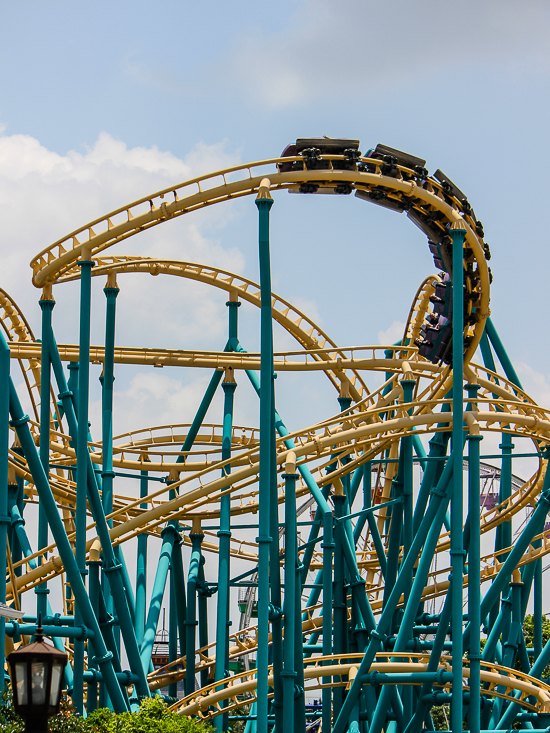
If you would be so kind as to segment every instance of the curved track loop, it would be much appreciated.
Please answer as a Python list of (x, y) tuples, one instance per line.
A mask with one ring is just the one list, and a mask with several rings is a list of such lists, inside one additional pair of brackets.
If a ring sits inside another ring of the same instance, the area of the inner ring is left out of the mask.
[[(480, 535), (489, 538), (514, 521), (521, 529), (530, 517), (545, 484), (548, 465), (543, 449), (550, 443), (550, 411), (539, 407), (521, 388), (501, 374), (472, 362), (489, 313), (489, 272), (479, 226), (469, 205), (447, 186), (416, 169), (385, 163), (380, 159), (322, 155), (323, 167), (310, 170), (302, 157), (272, 159), (224, 170), (157, 192), (94, 221), (48, 247), (32, 260), (33, 283), (50, 297), (52, 286), (80, 278), (79, 260), (94, 260), (93, 276), (108, 276), (111, 287), (117, 275), (128, 273), (164, 274), (194, 280), (226, 291), (230, 298), (261, 307), (260, 285), (224, 270), (194, 263), (125, 256), (105, 256), (105, 250), (149, 228), (212, 204), (258, 193), (262, 178), (269, 176), (271, 192), (311, 187), (384, 199), (429, 221), (443, 235), (457, 221), (465, 231), (464, 266), (475, 284), (476, 310), (464, 329), (465, 346), (464, 372), (467, 382), (478, 385), (477, 397), (464, 401), (464, 431), (528, 438), (538, 463), (528, 481), (510, 481), (510, 494), (480, 505)], [(356, 537), (355, 562), (374, 619), (378, 622), (387, 600), (379, 551), (395, 556), (396, 568), (405, 555), (404, 540), (392, 546), (393, 513), (387, 510), (399, 478), (399, 456), (408, 440), (448, 436), (452, 429), (452, 368), (423, 359), (415, 345), (440, 276), (431, 275), (420, 285), (413, 300), (401, 345), (340, 347), (308, 317), (283, 298), (271, 294), (272, 318), (299, 342), (299, 350), (274, 354), (275, 371), (323, 372), (350, 406), (318, 423), (302, 427), (275, 441), (276, 470), (283, 474), (292, 449), (299, 467), (324, 492), (330, 508), (353, 471), (374, 460), (366, 493), (375, 525), (365, 525)], [(191, 441), (192, 426), (188, 422), (136, 428), (111, 439), (113, 473), (136, 476), (145, 469), (151, 480), (147, 496), (116, 490), (110, 520), (109, 539), (116, 548), (144, 534), (163, 539), (166, 527), (178, 527), (183, 545), (191, 544), (198, 531), (203, 534), (202, 554), (221, 558), (223, 532), (215, 532), (225, 497), (230, 497), (230, 518), (259, 516), (260, 437), (258, 428), (232, 425), (229, 438), (222, 425), (203, 422)], [(171, 366), (224, 370), (261, 370), (261, 354), (238, 352), (115, 347), (113, 360), (116, 365)], [(13, 300), (0, 290), (0, 317), (13, 358), (19, 360), (35, 412), (29, 426), (36, 444), (39, 438), (40, 346)], [(481, 662), (482, 697), (516, 703), (529, 713), (550, 713), (550, 686), (525, 672), (486, 661)], [(174, 704), (180, 712), (210, 720), (256, 700), (256, 674), (254, 669), (208, 684)], [(74, 509), (76, 505), (75, 452), (58, 410), (50, 426), (50, 488), (63, 515), (68, 539), (75, 546)], [(55, 544), (11, 563), (6, 596), (14, 599), (61, 575), (65, 579), (65, 568)], [(361, 664), (362, 653), (320, 656), (318, 647), (304, 662), (305, 691), (350, 688)], [(203, 678), (217, 674), (216, 641), (200, 644), (181, 658), (171, 651), (171, 661), (147, 675), (152, 692), (185, 678), (187, 660)], [(450, 534), (443, 528), (434, 542), (433, 560), (419, 597), (423, 605), (449, 592)], [(392, 651), (377, 654), (369, 673), (411, 673), (411, 685), (423, 684), (420, 675), (428, 670), (429, 655)], [(318, 597), (302, 610), (301, 635), (316, 644), (328, 620), (337, 625), (337, 607), (324, 609)], [(239, 663), (260, 650), (259, 626), (251, 625), (228, 635), (228, 660)], [(490, 550), (484, 546), (481, 558), (481, 583), (484, 589), (495, 580), (515, 542)], [(247, 534), (228, 538), (228, 555), (254, 569), (259, 563), (258, 543)], [(550, 534), (547, 527), (531, 537), (515, 569), (526, 568), (550, 553)], [(10, 474), (22, 478), (26, 503), (39, 502), (32, 474), (17, 450), (9, 449)], [(307, 558), (310, 580), (324, 567), (323, 549), (315, 544), (312, 551), (301, 540), (296, 549), (300, 563)], [(444, 652), (439, 659), (435, 691), (451, 691), (448, 675), (453, 661)], [(297, 478), (298, 517), (310, 503), (315, 511), (310, 479)], [(87, 557), (99, 547), (96, 527), (88, 510), (85, 543)], [(98, 474), (106, 446), (89, 441), (89, 456)], [(63, 361), (79, 361), (79, 346), (61, 344), (58, 351)], [(285, 505), (285, 479), (279, 475), (272, 502)], [(105, 348), (92, 346), (90, 362), (105, 363)], [(343, 615), (350, 629), (355, 621), (350, 603), (345, 600)], [(463, 660), (462, 687), (469, 692), (470, 665)], [(375, 375), (379, 386), (369, 391), (367, 373)], [(356, 527), (352, 501), (350, 505), (350, 534)], [(275, 557), (270, 573), (284, 563), (284, 556)], [(397, 609), (406, 608), (407, 595), (398, 600)], [(416, 382), (408, 394), (403, 383)]]
[[(211, 684), (184, 698), (174, 707), (184, 714), (198, 716), (205, 720), (210, 720), (227, 711), (243, 706), (243, 699), (248, 704), (256, 700), (256, 672), (252, 671), (232, 676), (223, 686), (218, 683)], [(509, 668), (482, 663), (481, 680), (485, 687), (484, 694), (515, 702), (528, 710), (545, 713), (550, 711), (550, 686), (533, 677)], [(361, 655), (346, 654), (318, 657), (304, 662), (304, 674), (307, 691), (320, 690), (324, 686), (323, 679), (331, 675), (341, 681), (331, 682), (331, 686), (348, 687), (358, 670), (361, 660)], [(414, 682), (414, 675), (427, 671), (429, 655), (400, 653), (395, 655), (377, 654), (371, 669), (371, 673), (412, 673), (411, 685), (421, 685), (422, 681)], [(450, 671), (450, 658), (443, 657), (437, 671)], [(463, 684), (467, 689), (470, 671), (466, 665), (463, 669)], [(434, 683), (438, 690), (448, 690), (449, 685), (444, 683)], [(519, 693), (517, 699), (513, 693)]]
[[(330, 189), (345, 184), (360, 192), (382, 191), (392, 200), (401, 202), (423, 215), (437, 214), (440, 218), (437, 225), (443, 230), (443, 225), (461, 221), (466, 230), (467, 258), (474, 266), (479, 285), (478, 321), (474, 324), (466, 355), (467, 362), (473, 356), (482, 334), (484, 322), (489, 314), (489, 274), (482, 242), (477, 234), (471, 213), (465, 213), (463, 204), (434, 179), (419, 179), (415, 171), (399, 165), (397, 177), (383, 175), (384, 165), (380, 160), (363, 158), (354, 163), (352, 171), (336, 169), (333, 164), (345, 160), (344, 156), (327, 155), (323, 157), (329, 166), (328, 170), (308, 170), (301, 157), (268, 160), (235, 167), (197, 178), (168, 189), (157, 192), (91, 222), (45, 249), (30, 262), (33, 272), (33, 283), (38, 287), (53, 284), (72, 270), (76, 273), (76, 264), (83, 252), (86, 258), (94, 258), (106, 249), (140, 232), (173, 218), (210, 205), (242, 196), (257, 194), (262, 180), (268, 174), (272, 190), (289, 189), (311, 182)], [(302, 163), (304, 169), (281, 173), (280, 166), (291, 161)], [(372, 166), (374, 173), (360, 170), (362, 164)]]

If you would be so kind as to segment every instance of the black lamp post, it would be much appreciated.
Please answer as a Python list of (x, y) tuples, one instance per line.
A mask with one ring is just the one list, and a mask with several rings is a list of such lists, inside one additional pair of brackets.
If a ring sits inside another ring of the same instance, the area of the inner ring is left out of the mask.
[(64, 670), (69, 656), (43, 641), (43, 629), (39, 617), (34, 643), (20, 648), (9, 655), (7, 659), (10, 667), (15, 712), (25, 719), (25, 733), (44, 733), (49, 730), (47, 724), (48, 718), (58, 713), (60, 704)]

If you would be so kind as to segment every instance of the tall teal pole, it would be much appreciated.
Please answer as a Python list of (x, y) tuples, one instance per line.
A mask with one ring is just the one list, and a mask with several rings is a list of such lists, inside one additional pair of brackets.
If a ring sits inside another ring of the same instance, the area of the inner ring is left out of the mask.
[[(42, 314), (41, 369), (40, 394), (40, 457), (45, 473), (49, 476), (49, 457), (51, 412), (50, 408), (51, 400), (51, 369), (50, 346), (52, 319), (52, 312), (55, 305), (50, 286), (45, 288), (42, 297), (39, 302)], [(42, 550), (48, 546), (48, 527), (47, 518), (43, 507), (39, 503), (38, 530), (38, 551)], [(45, 581), (34, 588), (37, 596), (37, 613), (45, 617), (47, 608), (47, 597), (49, 590)], [(41, 564), (48, 560), (45, 552), (40, 559)]]
[[(112, 462), (113, 413), (114, 361), (116, 301), (119, 291), (116, 281), (116, 273), (111, 273), (108, 278), (104, 291), (106, 299), (105, 340), (105, 356), (103, 373), (100, 377), (102, 389), (102, 469), (101, 473), (102, 503), (105, 515), (111, 514), (113, 510), (113, 486), (114, 474)], [(113, 595), (109, 586), (109, 577), (106, 567), (102, 567), (102, 582), (105, 592), (104, 596), (108, 613), (114, 616), (114, 608)], [(120, 649), (120, 627), (114, 627), (113, 632), (118, 651)], [(112, 528), (113, 524), (112, 519), (108, 521), (108, 526)]]
[(297, 674), (294, 666), (295, 662), (295, 636), (296, 632), (294, 615), (296, 608), (295, 597), (296, 593), (297, 537), (296, 512), (296, 455), (290, 452), (287, 457), (284, 476), (285, 484), (285, 554), (284, 585), (284, 665), (282, 673), (283, 683), (283, 727), (284, 733), (294, 733), (295, 709), (295, 682)]
[[(136, 577), (136, 638), (139, 646), (142, 644), (146, 621), (147, 559), (147, 533), (143, 532), (138, 535), (137, 542)], [(142, 470), (140, 473), (140, 498), (146, 497), (148, 493), (148, 471)], [(148, 504), (145, 502), (140, 504), (140, 509), (147, 509)], [(144, 463), (149, 459), (144, 456)]]
[[(231, 495), (227, 492), (220, 500), (220, 528), (218, 532), (219, 541), (216, 637), (215, 681), (221, 681), (228, 675), (229, 653), (229, 582), (230, 578), (231, 502)], [(224, 407), (222, 445), (222, 461), (229, 459), (231, 455), (231, 449), (233, 418), (233, 404), (236, 385), (233, 374), (233, 370), (228, 368), (222, 386), (224, 393)], [(226, 714), (215, 718), (216, 729), (220, 731), (227, 729)], [(230, 464), (222, 468), (222, 475), (230, 475)]]
[(190, 535), (192, 546), (188, 577), (187, 590), (186, 635), (186, 661), (185, 694), (190, 696), (195, 690), (195, 659), (197, 622), (197, 598), (199, 582), (199, 573), (202, 561), (201, 546), (204, 537), (200, 525), (200, 521), (194, 521), (192, 531)]
[(268, 658), (270, 590), (269, 567), (271, 538), (269, 534), (270, 524), (271, 456), (275, 438), (273, 431), (273, 348), (270, 258), (269, 245), (269, 212), (274, 202), (269, 191), (270, 183), (268, 179), (263, 179), (255, 202), (259, 212), (259, 247), (261, 302), (260, 432), (259, 516), (258, 557), (258, 633), (257, 670), (257, 733), (268, 733)]
[(453, 363), (453, 422), (452, 433), (453, 489), (451, 497), (451, 587), (452, 598), (451, 625), (453, 630), (452, 641), (452, 663), (453, 681), (452, 685), (453, 699), (451, 707), (451, 726), (454, 731), (462, 730), (463, 711), (462, 682), (463, 654), (462, 628), (463, 620), (463, 584), (464, 562), (463, 537), (463, 372), (464, 346), (463, 338), (464, 324), (464, 297), (463, 292), (464, 282), (463, 249), (466, 230), (463, 221), (455, 221), (451, 227), (450, 234), (453, 244), (453, 272), (452, 283), (453, 303), (452, 307), (453, 321), (453, 345), (452, 349)]
[[(83, 249), (78, 263), (80, 267), (80, 327), (79, 350), (78, 391), (78, 422), (76, 451), (77, 461), (76, 480), (75, 553), (76, 561), (84, 582), (87, 571), (86, 566), (86, 533), (87, 499), (88, 418), (89, 382), (90, 329), (91, 313), (91, 270), (94, 265), (87, 250)], [(84, 641), (74, 640), (74, 678), (73, 701), (78, 714), (83, 714)], [(82, 618), (78, 603), (75, 603), (75, 624), (82, 624)]]
[[(481, 623), (480, 606), (481, 600), (480, 541), (481, 526), (480, 521), (480, 443), (483, 437), (478, 433), (470, 432), (468, 443), (469, 460), (468, 475), (468, 505), (469, 529), (468, 574), (468, 618), (471, 625), (471, 637), (468, 655), (469, 659), (470, 675), (469, 685), (470, 693), (468, 720), (471, 733), (479, 733), (480, 729), (481, 688), (480, 672), (481, 650), (480, 629)], [(475, 402), (479, 385), (475, 384), (468, 384), (466, 388), (470, 402), (467, 410), (476, 410)]]

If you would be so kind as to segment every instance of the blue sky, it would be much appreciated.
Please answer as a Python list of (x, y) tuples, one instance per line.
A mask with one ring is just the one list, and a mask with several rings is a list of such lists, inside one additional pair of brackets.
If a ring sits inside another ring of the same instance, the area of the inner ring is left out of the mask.
[[(550, 345), (545, 324), (547, 279), (550, 268), (547, 227), (548, 103), (550, 7), (545, 0), (443, 2), (299, 0), (273, 3), (231, 2), (62, 2), (5, 4), (0, 32), (0, 204), (4, 212), (0, 238), (5, 280), (0, 283), (20, 301), (34, 326), (38, 326), (37, 294), (30, 284), (29, 260), (37, 251), (86, 221), (161, 187), (223, 166), (275, 156), (297, 136), (323, 135), (359, 138), (363, 152), (379, 141), (425, 158), (430, 172), (439, 167), (465, 191), (483, 224), (493, 255), (492, 317), (533, 396), (550, 406)], [(424, 237), (403, 217), (356, 200), (279, 195), (273, 210), (273, 289), (304, 308), (342, 345), (374, 343), (397, 333), (420, 281), (434, 269)], [(126, 302), (121, 297), (119, 339), (125, 342), (221, 349), (225, 331), (224, 296), (168, 284), (142, 308), (152, 284), (139, 280), (125, 286)], [(179, 257), (219, 265), (257, 279), (255, 206), (248, 199), (164, 228), (118, 251)], [(64, 289), (54, 316), (60, 340), (76, 340), (75, 288)], [(192, 392), (181, 407), (193, 405), (194, 391), (179, 375), (156, 377), (161, 394)], [(257, 323), (252, 318), (249, 329), (242, 309), (247, 343), (257, 340)], [(101, 301), (94, 326), (97, 342), (102, 330)], [(132, 390), (130, 377), (118, 385)]]

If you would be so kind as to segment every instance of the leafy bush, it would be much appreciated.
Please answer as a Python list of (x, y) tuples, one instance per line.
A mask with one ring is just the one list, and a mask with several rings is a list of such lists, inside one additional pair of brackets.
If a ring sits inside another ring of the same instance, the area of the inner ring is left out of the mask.
[[(106, 708), (94, 711), (86, 719), (75, 713), (71, 698), (63, 697), (59, 714), (50, 719), (49, 728), (52, 733), (211, 733), (212, 729), (208, 724), (179, 714), (170, 710), (165, 702), (159, 696), (151, 698), (144, 699), (136, 712), (117, 714)], [(11, 688), (6, 687), (0, 697), (0, 732), (5, 733), (22, 733), (24, 729), (23, 719), (16, 715), (14, 711)]]

